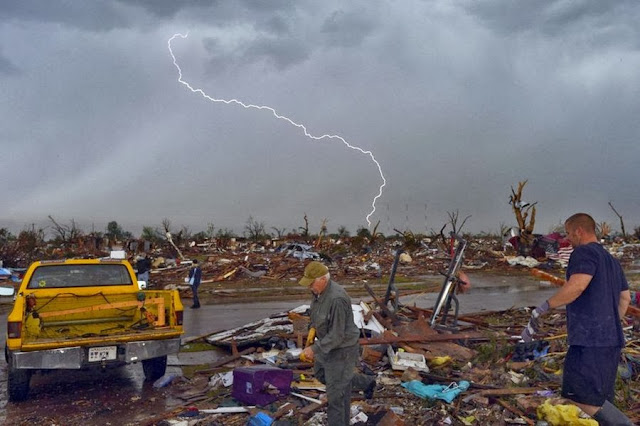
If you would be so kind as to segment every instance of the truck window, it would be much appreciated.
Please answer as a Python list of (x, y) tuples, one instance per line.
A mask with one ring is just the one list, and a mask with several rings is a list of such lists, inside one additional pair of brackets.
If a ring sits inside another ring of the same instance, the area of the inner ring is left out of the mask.
[(96, 287), (97, 286), (110, 286), (131, 285), (132, 281), (127, 269), (124, 265), (118, 264), (70, 265), (43, 265), (38, 267), (32, 275), (28, 284), (27, 288), (31, 289), (46, 288)]

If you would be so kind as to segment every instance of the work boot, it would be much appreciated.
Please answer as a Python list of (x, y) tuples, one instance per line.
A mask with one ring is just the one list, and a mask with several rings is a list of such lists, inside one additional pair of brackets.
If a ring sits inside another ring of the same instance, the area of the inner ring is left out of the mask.
[(375, 390), (376, 384), (376, 382), (374, 378), (369, 386), (365, 389), (363, 393), (366, 400), (370, 400), (373, 398)]
[(593, 417), (600, 425), (609, 426), (632, 426), (633, 424), (627, 416), (617, 408), (617, 407), (607, 400), (600, 409), (595, 413)]

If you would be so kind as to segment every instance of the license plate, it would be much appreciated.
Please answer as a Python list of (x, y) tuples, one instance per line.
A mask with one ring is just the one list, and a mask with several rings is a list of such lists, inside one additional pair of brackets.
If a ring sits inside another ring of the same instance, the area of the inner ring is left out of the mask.
[(117, 346), (107, 346), (105, 347), (97, 347), (89, 348), (88, 355), (88, 362), (94, 362), (106, 360), (115, 360), (117, 353)]

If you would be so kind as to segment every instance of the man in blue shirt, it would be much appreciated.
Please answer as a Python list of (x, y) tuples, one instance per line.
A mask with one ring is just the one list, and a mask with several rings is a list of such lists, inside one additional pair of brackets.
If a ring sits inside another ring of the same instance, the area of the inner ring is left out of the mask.
[(149, 277), (151, 266), (151, 261), (149, 258), (148, 254), (144, 253), (141, 258), (137, 260), (136, 264), (137, 274), (137, 279), (140, 281), (145, 281), (149, 286)]
[(593, 218), (585, 213), (578, 213), (567, 219), (564, 224), (567, 236), (574, 248), (569, 261), (565, 284), (548, 300), (533, 311), (531, 319), (522, 334), (523, 340), (530, 341), (538, 330), (540, 316), (549, 310), (566, 305), (567, 327), (569, 349), (565, 359), (563, 377), (562, 396), (571, 400), (586, 413), (603, 425), (632, 425), (631, 421), (614, 405), (614, 391), (617, 369), (624, 341), (621, 322), (630, 302), (630, 294), (624, 273), (618, 261), (605, 249), (598, 242)]
[(192, 287), (193, 299), (193, 304), (191, 307), (192, 309), (196, 309), (200, 308), (200, 303), (198, 295), (198, 287), (200, 286), (202, 273), (201, 269), (198, 264), (198, 260), (193, 258), (193, 265), (189, 272), (189, 281)]

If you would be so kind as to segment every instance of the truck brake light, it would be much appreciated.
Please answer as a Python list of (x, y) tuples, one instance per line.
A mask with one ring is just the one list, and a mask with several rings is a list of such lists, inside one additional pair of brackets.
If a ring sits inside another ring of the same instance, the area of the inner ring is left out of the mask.
[(176, 317), (176, 325), (183, 325), (183, 311), (181, 310), (177, 310), (175, 311)]
[(7, 328), (8, 338), (12, 339), (15, 338), (21, 338), (21, 336), (22, 322), (8, 322)]

